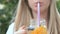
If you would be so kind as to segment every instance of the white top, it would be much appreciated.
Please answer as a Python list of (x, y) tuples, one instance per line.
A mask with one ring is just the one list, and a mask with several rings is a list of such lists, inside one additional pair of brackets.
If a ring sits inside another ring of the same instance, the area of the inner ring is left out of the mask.
[(10, 26), (9, 24), (9, 27), (6, 33), (7, 34), (13, 34), (14, 23), (13, 22)]

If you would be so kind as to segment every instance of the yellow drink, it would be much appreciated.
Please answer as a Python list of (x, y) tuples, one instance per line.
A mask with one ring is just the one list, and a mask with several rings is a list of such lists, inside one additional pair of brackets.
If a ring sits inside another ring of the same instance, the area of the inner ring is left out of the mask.
[(31, 33), (29, 34), (47, 34), (47, 29), (43, 26), (39, 26), (41, 27), (34, 29), (36, 30), (31, 31)]
[(30, 33), (28, 34), (47, 34), (47, 32), (46, 21), (41, 19), (40, 24), (40, 26), (38, 27), (35, 21), (31, 21), (30, 26), (30, 30), (29, 28), (30, 32), (29, 30)]

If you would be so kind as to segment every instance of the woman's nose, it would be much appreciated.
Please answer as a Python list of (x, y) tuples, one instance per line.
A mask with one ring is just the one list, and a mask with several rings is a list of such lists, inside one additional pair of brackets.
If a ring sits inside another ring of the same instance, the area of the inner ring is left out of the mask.
[(36, 2), (40, 2), (40, 0), (33, 0)]
[(34, 0), (34, 2), (37, 2), (35, 3), (40, 2), (44, 2), (46, 0)]

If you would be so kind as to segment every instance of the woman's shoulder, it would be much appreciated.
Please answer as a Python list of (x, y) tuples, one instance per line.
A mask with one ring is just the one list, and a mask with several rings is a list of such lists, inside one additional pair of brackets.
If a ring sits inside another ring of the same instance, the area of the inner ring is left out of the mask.
[(14, 23), (11, 23), (9, 26), (7, 31), (6, 34), (13, 34), (14, 28)]

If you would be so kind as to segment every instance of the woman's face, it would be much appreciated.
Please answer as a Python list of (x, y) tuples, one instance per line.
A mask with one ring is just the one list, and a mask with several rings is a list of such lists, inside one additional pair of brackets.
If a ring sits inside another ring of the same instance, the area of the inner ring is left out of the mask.
[(32, 10), (33, 11), (37, 12), (37, 5), (39, 1), (40, 3), (40, 11), (43, 12), (48, 9), (48, 8), (50, 4), (50, 0), (28, 0), (28, 3), (30, 7)]

